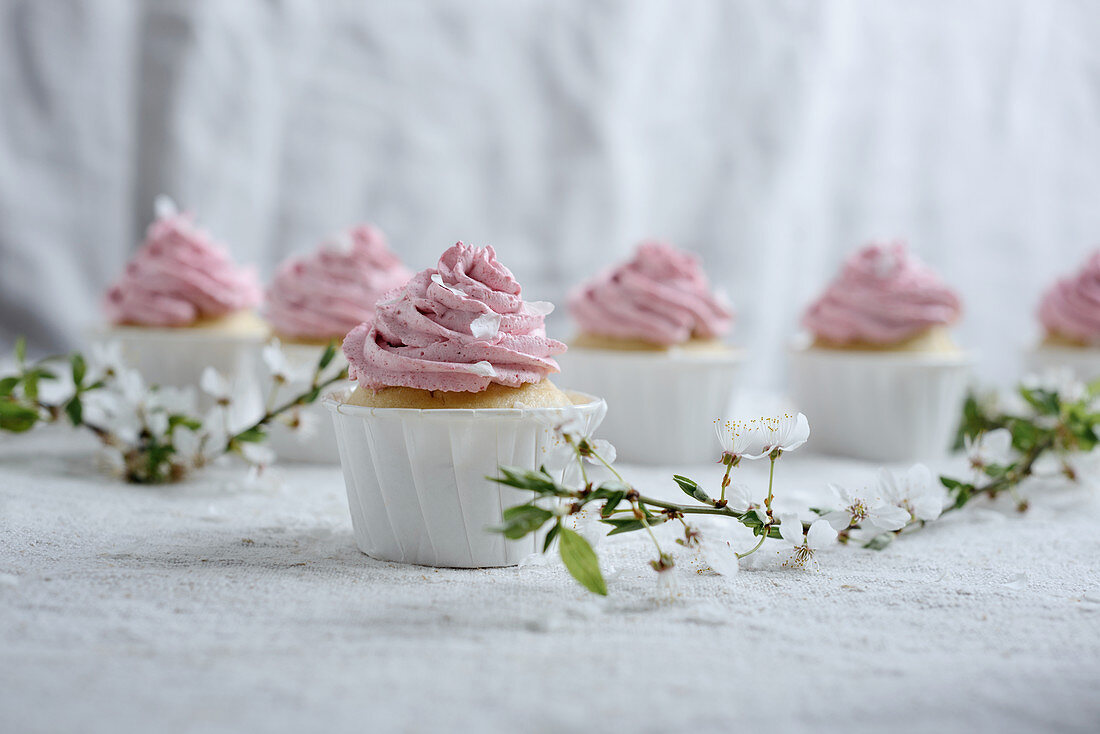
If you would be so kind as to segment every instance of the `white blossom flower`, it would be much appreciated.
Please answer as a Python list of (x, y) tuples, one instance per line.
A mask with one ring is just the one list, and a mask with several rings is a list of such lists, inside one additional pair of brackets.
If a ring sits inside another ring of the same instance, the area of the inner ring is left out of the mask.
[(105, 431), (122, 444), (132, 444), (136, 442), (140, 433), (144, 426), (144, 412), (145, 386), (140, 374), (134, 370), (124, 370), (110, 380), (104, 389), (88, 392), (83, 397), (84, 421)]
[(775, 416), (763, 417), (744, 420), (720, 420), (715, 422), (715, 430), (723, 450), (724, 458), (736, 462), (742, 459), (755, 460), (769, 455), (774, 451), (785, 452), (795, 450), (805, 443), (809, 435), (809, 426), (805, 415), (801, 413), (793, 414), (785, 413)]
[(95, 461), (97, 469), (102, 473), (112, 478), (120, 478), (125, 475), (126, 465), (125, 458), (121, 450), (113, 446), (105, 446), (96, 454)]
[(271, 448), (256, 442), (240, 442), (240, 452), (245, 461), (254, 466), (260, 467), (264, 467), (274, 462), (276, 457), (275, 453)]
[(965, 451), (968, 457), (971, 467), (979, 471), (985, 467), (993, 465), (1003, 466), (1009, 464), (1013, 460), (1012, 435), (1007, 428), (999, 428), (991, 431), (980, 433), (976, 438), (965, 434), (964, 439)]
[(305, 410), (299, 406), (277, 417), (277, 421), (289, 431), (300, 441), (304, 441), (317, 434), (321, 419), (313, 411)]
[(200, 380), (200, 387), (220, 405), (229, 405), (232, 399), (232, 387), (229, 380), (227, 379), (211, 366), (207, 366), (203, 371)]
[(922, 464), (915, 464), (902, 474), (897, 474), (884, 468), (880, 470), (878, 482), (880, 492), (884, 500), (905, 510), (915, 519), (925, 521), (936, 520), (941, 514), (947, 499), (946, 490), (933, 476), (928, 467)]
[(727, 507), (734, 512), (741, 513), (747, 512), (753, 504), (751, 493), (748, 486), (743, 483), (733, 483), (727, 488), (725, 496), (727, 503)]
[(161, 411), (147, 411), (145, 415), (145, 427), (153, 437), (161, 437), (168, 433), (169, 427), (169, 419), (167, 414)]
[(717, 437), (723, 451), (723, 458), (736, 462), (742, 459), (755, 460), (761, 458), (768, 453), (763, 448), (764, 440), (760, 428), (764, 418), (755, 418), (746, 420), (728, 419), (715, 420), (715, 429)]
[(579, 472), (577, 457), (579, 448), (583, 460), (589, 464), (600, 466), (613, 463), (617, 455), (615, 447), (609, 441), (591, 438), (592, 431), (587, 426), (598, 426), (607, 408), (602, 404), (600, 411), (587, 420), (576, 408), (567, 407), (547, 418), (539, 418), (554, 432), (549, 447), (542, 463), (551, 474), (561, 474), (561, 482), (568, 484), (577, 481)]
[(791, 513), (782, 513), (777, 516), (780, 522), (779, 528), (782, 539), (792, 546), (793, 550), (791, 562), (800, 567), (804, 567), (814, 558), (815, 552), (835, 542), (837, 538), (837, 532), (825, 517), (815, 520), (805, 532), (801, 521), (797, 514)]
[(1065, 367), (1054, 367), (1046, 370), (1039, 374), (1026, 375), (1021, 382), (1022, 386), (1030, 390), (1040, 390), (1058, 395), (1063, 402), (1077, 402), (1083, 399), (1087, 394), (1087, 386), (1078, 379), (1072, 369)]
[(794, 414), (785, 413), (778, 416), (765, 419), (761, 427), (763, 447), (768, 454), (774, 451), (787, 452), (795, 450), (805, 444), (808, 439), (810, 432), (808, 421), (805, 415), (801, 413)]
[(261, 352), (263, 360), (272, 377), (277, 384), (291, 384), (309, 381), (313, 376), (314, 364), (295, 365), (287, 357), (278, 339), (273, 339), (262, 348)]
[(606, 535), (608, 527), (600, 521), (599, 509), (584, 508), (578, 512), (567, 516), (564, 520), (566, 526), (572, 529), (584, 538), (590, 544), (593, 549), (597, 549)]
[(669, 566), (658, 571), (656, 583), (656, 597), (658, 602), (669, 602), (673, 601), (680, 596), (680, 592), (679, 583), (675, 566)]
[(160, 410), (169, 415), (192, 415), (195, 411), (196, 400), (193, 388), (189, 386), (183, 388), (168, 386), (158, 386), (147, 394), (145, 401), (146, 410), (152, 411)]
[(135, 406), (141, 405), (144, 401), (147, 393), (145, 382), (140, 372), (135, 369), (124, 368), (120, 370), (110, 385), (111, 391), (117, 394), (125, 403)]
[(215, 405), (205, 416), (199, 429), (194, 431), (185, 426), (176, 426), (172, 432), (172, 443), (174, 447), (177, 463), (190, 467), (203, 467), (223, 454), (228, 441), (224, 426), (223, 410)]
[(897, 530), (905, 526), (910, 520), (909, 512), (878, 497), (855, 493), (837, 485), (829, 485), (839, 501), (841, 508), (822, 516), (835, 530), (840, 531), (857, 524), (865, 529), (880, 532), (887, 532)]
[(125, 368), (122, 352), (122, 345), (119, 341), (100, 342), (91, 343), (88, 354), (89, 382), (95, 382), (101, 379), (112, 378), (121, 373)]
[(736, 575), (740, 569), (737, 553), (730, 539), (721, 537), (719, 534), (702, 531), (697, 538), (697, 551), (706, 567), (718, 574), (727, 577)]

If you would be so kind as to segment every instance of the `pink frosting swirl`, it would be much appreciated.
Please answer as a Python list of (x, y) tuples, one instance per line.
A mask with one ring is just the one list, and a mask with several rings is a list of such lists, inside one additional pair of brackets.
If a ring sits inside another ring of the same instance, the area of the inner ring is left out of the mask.
[(1054, 283), (1044, 295), (1040, 304), (1039, 317), (1048, 334), (1058, 335), (1090, 344), (1100, 343), (1100, 250), (1090, 255), (1079, 272)]
[(538, 382), (560, 368), (552, 357), (565, 351), (566, 345), (546, 337), (544, 319), (553, 306), (544, 302), (527, 303), (521, 299), (521, 288), (510, 271), (497, 261), (493, 247), (475, 248), (459, 242), (444, 252), (436, 265), (417, 274), (401, 289), (390, 293), (388, 299), (378, 303), (373, 321), (359, 325), (348, 334), (343, 344), (351, 378), (367, 389), (400, 386), (426, 390), (478, 392), (495, 383), (511, 387)]
[(817, 337), (838, 344), (861, 342), (873, 344), (890, 344), (903, 341), (935, 325), (946, 325), (956, 320), (961, 312), (960, 299), (933, 270), (909, 253), (906, 243), (871, 244), (850, 255), (839, 274), (820, 297), (810, 305), (803, 318), (803, 325)]
[(127, 266), (121, 277), (107, 292), (104, 305), (107, 316), (112, 323), (151, 326), (185, 326), (201, 318), (214, 318), (257, 306), (262, 295), (256, 272), (251, 268), (241, 268), (234, 264), (226, 250), (203, 230), (194, 225), (191, 214), (177, 212), (169, 199), (158, 199), (158, 218), (149, 226), (144, 243)]
[(371, 318), (377, 301), (388, 292), (406, 283), (412, 274), (390, 250), (383, 234), (377, 229), (368, 225), (361, 225), (341, 234), (335, 241), (323, 244), (316, 252), (307, 256), (288, 259), (280, 266), (266, 295), (265, 316), (278, 333), (289, 336), (320, 339), (343, 336), (357, 325)]
[(719, 337), (728, 331), (734, 315), (725, 300), (712, 293), (697, 256), (679, 250), (666, 243), (654, 241), (641, 244), (631, 260), (603, 272), (576, 288), (569, 296), (570, 313), (582, 331), (589, 334), (625, 339), (638, 339), (661, 345), (672, 345), (686, 342), (693, 337), (707, 339)]

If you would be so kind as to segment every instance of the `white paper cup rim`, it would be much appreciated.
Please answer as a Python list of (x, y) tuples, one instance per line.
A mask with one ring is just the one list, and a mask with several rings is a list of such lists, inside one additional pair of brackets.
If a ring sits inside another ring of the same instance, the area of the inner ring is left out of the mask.
[(525, 419), (535, 417), (550, 417), (576, 410), (587, 412), (596, 409), (605, 401), (601, 398), (577, 391), (565, 390), (566, 395), (575, 402), (572, 406), (519, 408), (437, 408), (424, 409), (418, 408), (390, 408), (353, 405), (346, 403), (351, 391), (347, 388), (327, 393), (321, 400), (322, 404), (331, 411), (342, 415), (363, 417), (384, 416), (413, 416), (447, 418), (498, 418)]
[(961, 350), (953, 352), (887, 350), (879, 351), (812, 348), (808, 338), (802, 337), (794, 341), (789, 349), (793, 356), (800, 358), (834, 361), (845, 361), (858, 362), (862, 364), (877, 363), (893, 365), (966, 366), (973, 366), (976, 361), (976, 353), (969, 350)]
[(575, 355), (612, 360), (622, 365), (664, 363), (675, 362), (686, 367), (696, 366), (725, 365), (741, 364), (745, 359), (745, 350), (733, 346), (720, 349), (685, 349), (674, 346), (666, 350), (642, 351), (592, 348), (588, 347), (570, 347), (562, 357), (567, 359)]
[(1071, 346), (1059, 344), (1038, 344), (1026, 350), (1024, 354), (1031, 355), (1054, 354), (1060, 354), (1080, 356), (1100, 354), (1100, 345)]
[(270, 338), (267, 333), (245, 334), (228, 331), (220, 331), (216, 328), (198, 327), (150, 327), (127, 325), (96, 325), (87, 329), (86, 333), (87, 339), (99, 341), (146, 339), (168, 339), (180, 341), (197, 341), (244, 344), (253, 345), (266, 343)]

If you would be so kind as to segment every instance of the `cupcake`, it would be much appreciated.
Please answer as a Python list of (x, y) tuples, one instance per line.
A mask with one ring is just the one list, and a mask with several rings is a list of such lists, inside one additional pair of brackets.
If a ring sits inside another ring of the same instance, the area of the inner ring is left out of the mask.
[(524, 501), (530, 496), (486, 479), (498, 475), (498, 464), (536, 469), (544, 461), (554, 439), (551, 426), (578, 419), (592, 429), (603, 413), (603, 400), (558, 389), (547, 377), (559, 371), (555, 357), (567, 348), (546, 336), (544, 321), (551, 304), (523, 301), (520, 286), (510, 271), (498, 261), (492, 248), (469, 247), (460, 242), (443, 253), (436, 267), (417, 273), (405, 286), (378, 303), (372, 319), (351, 329), (342, 345), (356, 388), (331, 395), (323, 402), (333, 413), (357, 545), (366, 554), (384, 560), (447, 567), (484, 567), (513, 565), (540, 547), (535, 537), (512, 541), (485, 529), (502, 521), (502, 509)]
[(235, 265), (225, 248), (194, 223), (192, 215), (178, 212), (170, 199), (158, 197), (155, 220), (147, 230), (145, 241), (104, 297), (104, 312), (112, 327), (97, 333), (102, 340), (121, 342), (126, 362), (140, 370), (150, 384), (181, 386), (197, 385), (204, 367), (208, 366), (250, 382), (258, 349), (266, 335), (266, 327), (253, 311), (261, 299), (261, 290), (255, 270)]
[(733, 312), (724, 299), (712, 291), (698, 258), (662, 242), (646, 242), (638, 247), (633, 257), (581, 284), (569, 296), (569, 311), (579, 330), (563, 363), (568, 372), (570, 385), (603, 396), (609, 405), (602, 432), (616, 447), (619, 459), (650, 464), (699, 463), (718, 459), (713, 437), (713, 421), (727, 413), (734, 394), (741, 355), (722, 341), (732, 326)]
[[(391, 251), (382, 232), (370, 225), (361, 225), (339, 234), (308, 255), (291, 257), (280, 265), (266, 294), (263, 313), (291, 366), (304, 373), (317, 364), (326, 346), (333, 340), (340, 340), (357, 325), (372, 319), (376, 302), (388, 292), (405, 284), (412, 274)], [(311, 436), (300, 438), (278, 425), (272, 431), (272, 447), (283, 460), (334, 463), (339, 461), (332, 421), (325, 415), (315, 415), (310, 421), (320, 428)], [(318, 404), (304, 407), (303, 411), (320, 414), (325, 409)], [(343, 363), (342, 355), (338, 354), (336, 362)]]
[(809, 445), (818, 451), (880, 461), (901, 461), (939, 457), (948, 452), (969, 377), (970, 357), (955, 345), (948, 328), (961, 316), (960, 300), (937, 273), (913, 256), (902, 242), (869, 245), (851, 255), (824, 293), (807, 308), (802, 321), (810, 337), (794, 351), (792, 362), (792, 388), (797, 407), (807, 415), (816, 428)]
[(1045, 335), (1040, 345), (1027, 356), (1028, 367), (1034, 371), (1042, 372), (1052, 368), (1070, 368), (1079, 379), (1090, 381), (1100, 376), (1100, 251), (1092, 253), (1078, 273), (1058, 280), (1043, 295), (1039, 308), (1039, 319)]

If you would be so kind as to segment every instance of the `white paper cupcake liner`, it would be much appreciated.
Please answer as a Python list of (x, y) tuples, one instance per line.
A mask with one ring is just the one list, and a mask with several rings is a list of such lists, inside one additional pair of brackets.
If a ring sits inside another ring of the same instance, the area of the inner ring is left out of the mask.
[(874, 461), (895, 462), (933, 459), (947, 455), (961, 418), (961, 409), (969, 383), (972, 360), (968, 354), (857, 352), (805, 348), (794, 350), (791, 362), (791, 384), (794, 408), (806, 414), (812, 429), (806, 448), (819, 453), (836, 454)]
[(235, 411), (244, 419), (262, 414), (261, 386), (258, 381), (264, 334), (243, 335), (200, 329), (181, 329), (121, 326), (98, 329), (90, 333), (91, 341), (102, 343), (118, 343), (121, 347), (123, 360), (127, 366), (138, 370), (147, 384), (185, 388), (193, 387), (198, 398), (198, 409), (204, 411), (213, 406), (213, 399), (202, 392), (199, 385), (203, 371), (208, 365), (230, 380), (235, 402)]
[[(300, 408), (304, 420), (311, 424), (312, 432), (302, 434), (277, 421), (272, 426), (269, 438), (269, 445), (275, 453), (279, 461), (327, 464), (338, 464), (340, 460), (334, 424), (328, 410), (318, 401)], [(282, 342), (281, 348), (292, 368), (309, 369), (317, 365), (326, 347)], [(346, 365), (346, 360), (342, 352), (338, 350), (332, 365), (326, 370), (327, 374)], [(279, 395), (289, 396), (305, 389), (305, 384), (285, 386)], [(352, 382), (342, 381), (325, 390), (327, 394), (351, 388)], [(263, 384), (270, 384), (270, 379), (265, 370)]]
[(1100, 378), (1100, 348), (1086, 347), (1070, 347), (1041, 345), (1025, 354), (1025, 368), (1028, 374), (1042, 375), (1051, 371), (1068, 369), (1077, 379), (1087, 382)]
[(633, 463), (666, 465), (717, 462), (721, 452), (714, 431), (714, 420), (728, 416), (738, 383), (742, 354), (732, 349), (711, 351), (675, 350), (658, 353), (572, 348), (557, 358), (562, 370), (560, 383), (575, 389), (602, 396), (608, 404), (608, 412), (599, 433), (616, 447), (618, 459)]
[(356, 543), (364, 553), (381, 560), (441, 567), (496, 567), (513, 565), (540, 549), (541, 537), (529, 536), (514, 542), (486, 528), (502, 523), (503, 510), (531, 499), (532, 494), (492, 482), (485, 477), (497, 475), (500, 464), (535, 469), (545, 461), (554, 441), (551, 426), (572, 414), (580, 417), (591, 431), (606, 408), (602, 399), (573, 393), (579, 404), (572, 408), (429, 410), (361, 407), (347, 404), (347, 390), (327, 397), (323, 404), (332, 412)]

